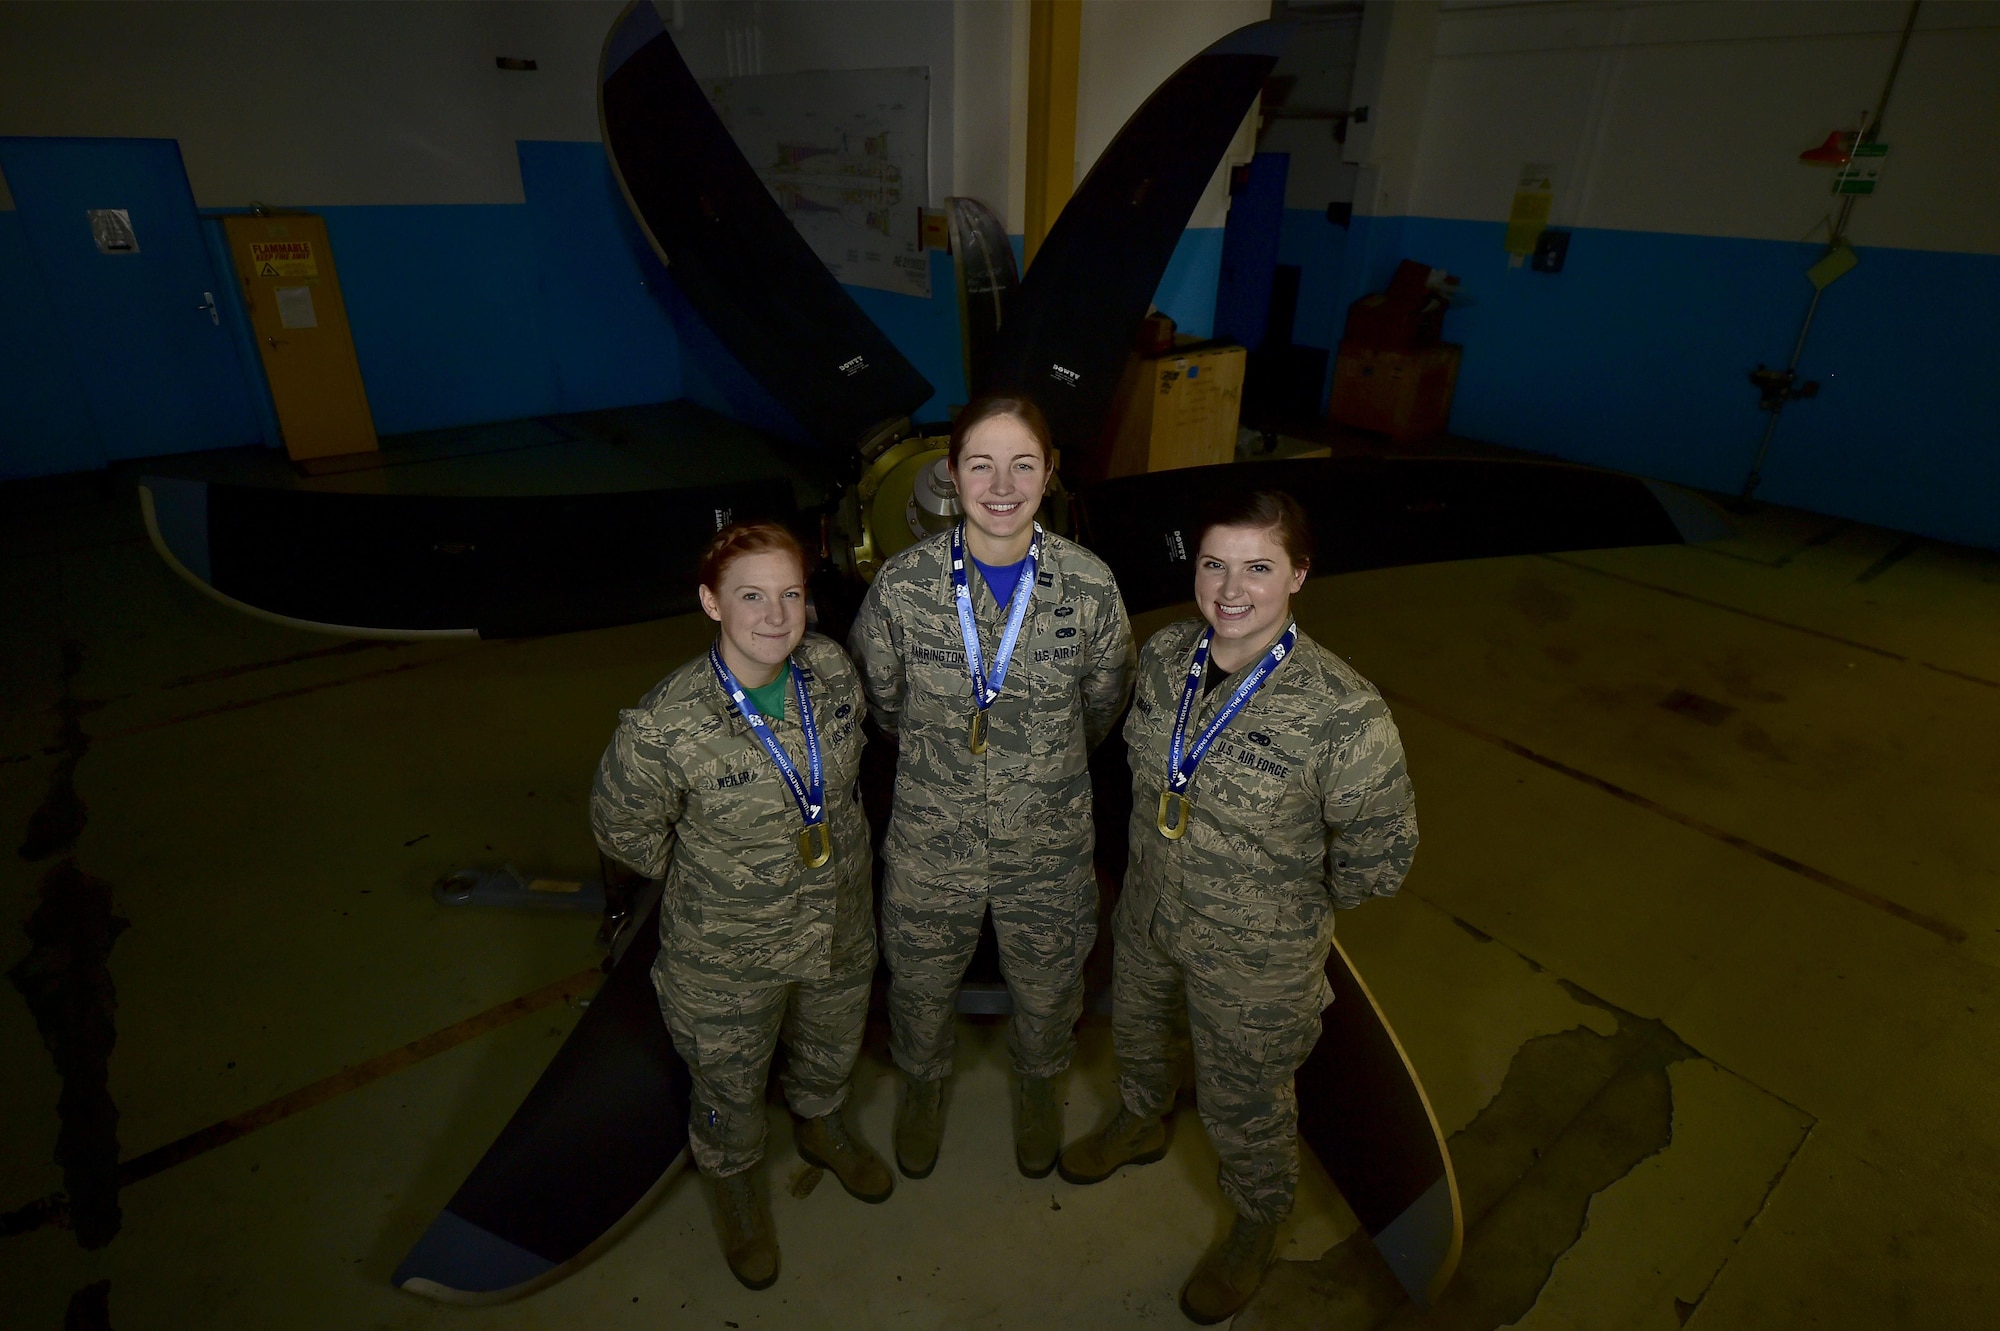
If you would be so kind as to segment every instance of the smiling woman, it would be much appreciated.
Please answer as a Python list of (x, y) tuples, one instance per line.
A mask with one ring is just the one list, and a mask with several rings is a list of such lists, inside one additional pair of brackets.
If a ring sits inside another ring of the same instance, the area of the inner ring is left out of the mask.
[(804, 1160), (833, 1171), (852, 1196), (879, 1203), (893, 1191), (893, 1176), (878, 1157), (846, 1128), (842, 1114), (864, 1027), (875, 958), (869, 830), (858, 796), (862, 694), (857, 674), (835, 643), (804, 631), (804, 557), (795, 536), (777, 523), (734, 523), (717, 532), (702, 557), (700, 600), (720, 630), (710, 651), (670, 674), (621, 719), (599, 767), (592, 800), (593, 830), (606, 858), (645, 878), (665, 878), (655, 982), (667, 1027), (692, 1076), (689, 1153), (716, 1190), (716, 1220), (730, 1269), (748, 1288), (765, 1288), (777, 1277), (779, 1254), (771, 1223), (750, 1173), (765, 1149), (764, 1090), (781, 1028), (789, 1055), (781, 1081), (799, 1124), (795, 1139)]
[(779, 523), (735, 523), (719, 532), (702, 557), (698, 595), (704, 612), (720, 625), (718, 648), (726, 666), (753, 693), (775, 683), (782, 668), (805, 634), (805, 557), (796, 537)]
[(1218, 496), (1200, 520), (1193, 590), (1201, 616), (1165, 628), (1145, 644), (1134, 703), (1124, 729), (1134, 788), (1130, 869), (1113, 917), (1114, 1046), (1120, 1070), (1118, 1111), (1106, 1126), (1061, 1152), (1063, 1177), (1084, 1185), (1162, 1157), (1183, 1042), (1191, 1042), (1199, 1112), (1219, 1157), (1219, 1183), (1238, 1214), (1232, 1231), (1200, 1263), (1181, 1292), (1181, 1308), (1198, 1324), (1221, 1322), (1247, 1304), (1271, 1259), (1278, 1225), (1291, 1210), (1298, 1176), (1296, 1073), (1313, 1049), (1332, 993), (1326, 973), (1335, 911), (1398, 890), (1416, 848), (1416, 823), (1400, 737), (1376, 688), (1300, 630), (1290, 610), (1313, 556), (1309, 526), (1298, 503), (1280, 491)]
[(1092, 554), (1035, 523), (1053, 462), (1047, 425), (1032, 400), (996, 394), (968, 403), (953, 425), (949, 461), (965, 520), (891, 557), (871, 587), (849, 637), (876, 723), (899, 743), (894, 808), (884, 841), (883, 948), (892, 973), (888, 1002), (892, 1052), (906, 1084), (896, 1119), (895, 1156), (906, 1177), (923, 1178), (933, 1169), (942, 1132), (943, 1088), (954, 1062), (953, 1004), (989, 910), (1012, 1003), (1010, 1039), (1017, 1073), (1014, 1158), (1024, 1176), (1042, 1178), (1053, 1169), (1063, 1130), (1056, 1080), (1069, 1064), (1082, 1005), (1082, 966), (1097, 933), (1088, 752), (1108, 734), (1129, 693), (1132, 663), (1129, 621), (1110, 570)]

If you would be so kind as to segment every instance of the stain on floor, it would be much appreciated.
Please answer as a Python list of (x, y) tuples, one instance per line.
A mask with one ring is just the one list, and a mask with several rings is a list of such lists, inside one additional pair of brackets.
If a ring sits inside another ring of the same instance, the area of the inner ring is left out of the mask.
[(1485, 1331), (1517, 1321), (1533, 1307), (1557, 1262), (1580, 1238), (1593, 1198), (1670, 1144), (1674, 1106), (1667, 1069), (1674, 1063), (1699, 1056), (1661, 1023), (1641, 1019), (1566, 985), (1577, 998), (1616, 1013), (1618, 1029), (1608, 1037), (1583, 1026), (1530, 1040), (1516, 1053), (1500, 1091), (1472, 1122), (1449, 1141), (1465, 1215), (1465, 1246), (1457, 1275), (1435, 1308), (1423, 1314), (1409, 1300), (1365, 1233), (1358, 1231), (1314, 1262), (1280, 1262), (1235, 1325), (1239, 1331), (1357, 1331), (1415, 1326)]
[(63, 1171), (68, 1202), (41, 1206), (48, 1216), (28, 1216), (35, 1204), (7, 1216), (9, 1224), (40, 1218), (66, 1219), (81, 1246), (92, 1250), (108, 1244), (120, 1230), (118, 1110), (108, 1088), (109, 1059), (116, 1042), (116, 991), (108, 966), (110, 951), (129, 922), (113, 913), (111, 885), (82, 871), (71, 852), (87, 820), (87, 809), (74, 787), (75, 769), (90, 747), (80, 722), (89, 705), (78, 701), (70, 688), (81, 666), (81, 650), (72, 642), (63, 647), (64, 692), (57, 705), (60, 748), (66, 753), (52, 775), (48, 792), (31, 817), (19, 854), (30, 861), (62, 856), (41, 878), (38, 904), (24, 926), (32, 948), (7, 974), (26, 1002), (61, 1079), (55, 1159)]

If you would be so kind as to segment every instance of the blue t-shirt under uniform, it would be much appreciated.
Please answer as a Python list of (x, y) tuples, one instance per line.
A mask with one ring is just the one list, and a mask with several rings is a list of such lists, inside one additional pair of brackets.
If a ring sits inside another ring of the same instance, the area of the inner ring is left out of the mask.
[(1025, 557), (1011, 564), (998, 566), (990, 565), (968, 555), (977, 568), (982, 578), (1000, 606), (1005, 608), (1009, 605), (1026, 562)]

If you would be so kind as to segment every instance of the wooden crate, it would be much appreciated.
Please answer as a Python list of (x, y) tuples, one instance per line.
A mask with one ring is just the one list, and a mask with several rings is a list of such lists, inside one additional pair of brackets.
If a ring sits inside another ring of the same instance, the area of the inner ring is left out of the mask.
[(1133, 358), (1119, 387), (1108, 428), (1109, 446), (1102, 451), (1104, 477), (1228, 462), (1235, 458), (1246, 352), (1234, 344), (1192, 343), (1163, 356)]
[(1328, 416), (1337, 424), (1383, 433), (1399, 443), (1427, 438), (1446, 431), (1462, 350), (1457, 344), (1443, 344), (1416, 351), (1382, 351), (1343, 341), (1338, 351)]

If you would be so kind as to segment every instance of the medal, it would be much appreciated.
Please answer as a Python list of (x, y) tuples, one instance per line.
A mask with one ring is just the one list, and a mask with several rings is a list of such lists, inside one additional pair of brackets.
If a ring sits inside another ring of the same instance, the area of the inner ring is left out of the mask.
[(718, 648), (713, 644), (708, 657), (716, 680), (735, 705), (789, 789), (797, 805), (804, 825), (797, 839), (800, 858), (806, 869), (818, 868), (830, 861), (832, 850), (824, 800), (824, 773), (810, 699), (806, 691), (804, 671), (788, 660), (801, 727), (805, 737), (808, 773), (803, 779), (768, 724), (723, 661)]
[(827, 823), (823, 821), (806, 826), (799, 834), (798, 841), (800, 857), (806, 868), (817, 868), (827, 863), (831, 857), (831, 846)]
[(1032, 595), (1036, 577), (1041, 527), (1036, 522), (1023, 567), (1009, 603), (1007, 621), (996, 651), (990, 680), (985, 669), (965, 568), (964, 526), (962, 522), (952, 530), (951, 561), (954, 595), (971, 678), (975, 705), (968, 732), (968, 748), (975, 756), (986, 752), (987, 710), (1001, 690)]
[(1190, 826), (1192, 805), (1186, 793), (1196, 769), (1218, 734), (1239, 714), (1268, 677), (1293, 650), (1297, 637), (1296, 621), (1290, 623), (1281, 638), (1268, 649), (1254, 669), (1241, 679), (1225, 704), (1213, 715), (1191, 747), (1187, 743), (1187, 731), (1206, 670), (1214, 629), (1205, 630), (1194, 649), (1170, 739), (1167, 783), (1161, 795), (1156, 822), (1157, 831), (1168, 840), (1181, 840)]

